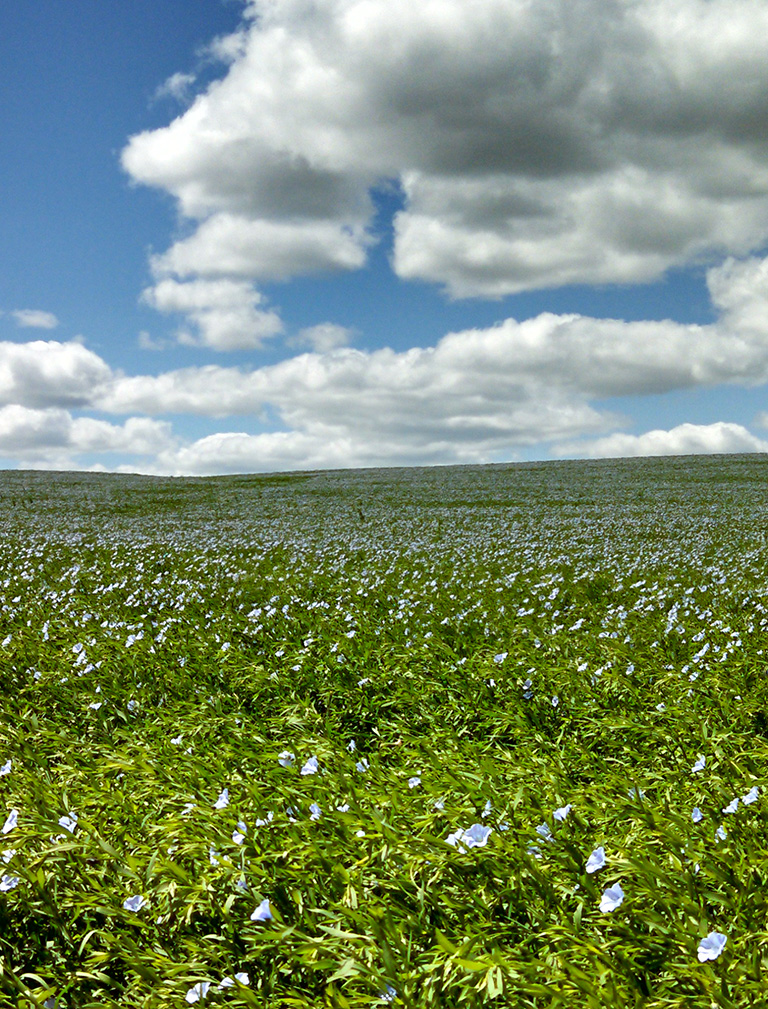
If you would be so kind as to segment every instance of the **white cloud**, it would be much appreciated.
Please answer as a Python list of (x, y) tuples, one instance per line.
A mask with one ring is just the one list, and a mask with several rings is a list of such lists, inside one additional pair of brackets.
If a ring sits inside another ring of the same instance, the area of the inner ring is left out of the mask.
[(720, 266), (707, 272), (707, 283), (712, 301), (721, 314), (721, 327), (731, 333), (739, 333), (754, 339), (768, 339), (768, 258), (751, 257), (745, 260), (728, 259)]
[(180, 72), (176, 72), (168, 77), (156, 90), (153, 97), (155, 101), (165, 98), (171, 98), (177, 101), (183, 102), (189, 98), (192, 86), (196, 79), (196, 74)]
[(373, 457), (382, 451), (394, 460), (400, 451), (425, 457), (439, 446), (440, 453), (448, 452), (452, 443), (459, 454), (470, 444), (487, 458), (495, 451), (565, 436), (572, 430), (593, 431), (606, 427), (606, 419), (587, 404), (585, 394), (546, 377), (547, 338), (556, 335), (557, 317), (533, 321), (536, 325), (509, 323), (491, 330), (449, 335), (433, 348), (415, 348), (400, 354), (388, 349), (368, 352), (345, 348), (325, 353), (306, 353), (275, 365), (247, 371), (211, 366), (116, 380), (97, 401), (100, 408), (116, 412), (187, 412), (210, 416), (257, 415), (271, 406), (291, 430), (317, 433), (320, 438), (351, 438)]
[(113, 378), (111, 369), (101, 358), (77, 342), (64, 343), (39, 340), (21, 344), (6, 342), (0, 342), (0, 404), (18, 404), (33, 408), (50, 407), (75, 407), (88, 405)]
[[(98, 401), (105, 409), (121, 412), (186, 412), (219, 416), (256, 413), (271, 405), (290, 426), (306, 427), (315, 420), (348, 426), (351, 432), (408, 424), (425, 432), (430, 425), (443, 425), (445, 431), (488, 427), (503, 436), (544, 441), (559, 424), (536, 426), (542, 415), (564, 409), (570, 424), (578, 414), (593, 428), (595, 413), (580, 413), (589, 399), (663, 393), (674, 390), (730, 383), (754, 385), (768, 380), (768, 313), (759, 314), (765, 292), (751, 279), (768, 271), (763, 260), (730, 261), (709, 273), (709, 283), (723, 316), (711, 325), (687, 325), (672, 321), (636, 322), (546, 313), (521, 322), (510, 318), (492, 327), (447, 334), (435, 346), (396, 352), (386, 348), (369, 352), (338, 346), (348, 336), (342, 328), (327, 324), (303, 332), (302, 339), (313, 341), (323, 353), (306, 353), (267, 367), (248, 370), (211, 366), (168, 372), (161, 375), (120, 378), (103, 389)], [(185, 285), (163, 280), (177, 307), (192, 307), (180, 297), (195, 294), (197, 282)]]
[(255, 221), (236, 215), (219, 213), (206, 220), (191, 237), (177, 242), (165, 253), (152, 259), (152, 268), (156, 275), (174, 274), (183, 277), (195, 275), (244, 277), (262, 280), (284, 280), (297, 273), (308, 274), (324, 271), (359, 268), (365, 263), (365, 250), (368, 240), (362, 229), (323, 221), (308, 221), (300, 224), (278, 221)]
[(78, 453), (100, 453), (104, 452), (134, 455), (153, 456), (166, 450), (177, 441), (173, 436), (170, 423), (142, 417), (130, 417), (121, 425), (112, 424), (106, 421), (88, 417), (76, 417), (71, 422), (69, 450)]
[(37, 452), (41, 448), (47, 450), (62, 450), (68, 445), (68, 428), (71, 423), (71, 417), (67, 411), (59, 409), (36, 410), (12, 404), (0, 407), (0, 453), (7, 455), (26, 455)]
[(352, 343), (355, 336), (355, 331), (349, 328), (334, 323), (326, 322), (310, 327), (304, 328), (286, 342), (291, 346), (309, 348), (318, 353), (324, 353), (344, 347)]
[[(635, 322), (546, 313), (521, 322), (509, 318), (493, 327), (446, 334), (435, 346), (398, 352), (386, 348), (369, 352), (343, 345), (352, 335), (342, 327), (325, 322), (296, 336), (316, 349), (265, 367), (247, 369), (211, 365), (148, 375), (124, 376), (79, 343), (0, 343), (0, 404), (15, 408), (5, 415), (8, 444), (41, 460), (79, 452), (120, 452), (146, 455), (145, 468), (171, 473), (341, 466), (495, 461), (553, 443), (560, 454), (648, 454), (702, 451), (762, 451), (765, 443), (737, 424), (687, 425), (640, 435), (615, 434), (624, 421), (594, 404), (600, 400), (730, 384), (750, 386), (768, 381), (768, 313), (760, 310), (766, 299), (766, 260), (729, 260), (707, 275), (719, 319), (710, 325), (685, 325), (671, 321)], [(222, 279), (181, 282), (165, 277), (151, 291), (159, 306), (197, 316), (247, 304), (253, 293), (248, 282)], [(175, 440), (168, 424), (146, 418), (166, 414), (252, 418), (281, 430), (255, 434), (233, 428), (185, 444)], [(73, 406), (128, 417), (122, 426), (91, 417), (70, 418)]]
[(18, 326), (25, 328), (33, 328), (52, 329), (58, 327), (59, 321), (55, 315), (46, 311), (31, 309), (21, 309), (12, 311), (12, 315), (15, 319)]
[(672, 266), (757, 250), (768, 237), (768, 166), (764, 126), (768, 112), (768, 5), (749, 0), (668, 1), (540, 0), (313, 0), (251, 0), (243, 28), (215, 50), (229, 63), (225, 76), (212, 84), (168, 127), (133, 136), (122, 157), (134, 180), (167, 190), (179, 200), (181, 212), (200, 226), (157, 261), (163, 269), (185, 276), (227, 273), (258, 280), (324, 269), (355, 269), (364, 261), (371, 208), (367, 193), (381, 179), (400, 179), (407, 203), (396, 221), (393, 265), (401, 276), (443, 283), (454, 296), (491, 296), (552, 285), (646, 281)]
[(487, 446), (485, 453), (475, 444), (448, 439), (437, 439), (416, 443), (406, 438), (394, 441), (385, 437), (363, 440), (354, 433), (325, 428), (319, 424), (307, 431), (297, 430), (265, 433), (254, 435), (238, 432), (219, 433), (205, 437), (174, 451), (165, 452), (158, 458), (156, 471), (173, 475), (211, 475), (220, 473), (259, 472), (299, 469), (353, 468), (363, 466), (418, 465), (485, 462), (494, 459), (492, 446)]
[(175, 451), (164, 453), (157, 462), (158, 471), (174, 475), (193, 474), (197, 475), (299, 469), (317, 469), (355, 466), (368, 462), (372, 457), (370, 453), (359, 453), (360, 445), (351, 440), (338, 439), (328, 440), (303, 432), (274, 432), (257, 435), (233, 432), (210, 435)]
[(224, 279), (212, 280), (200, 279), (182, 282), (167, 277), (143, 292), (142, 299), (148, 304), (164, 313), (184, 312), (194, 327), (193, 333), (180, 332), (179, 337), (181, 342), (204, 345), (219, 351), (260, 348), (265, 340), (281, 332), (283, 325), (277, 313), (261, 308), (262, 297), (248, 282)]
[[(650, 394), (729, 383), (749, 386), (768, 380), (768, 313), (760, 329), (760, 316), (750, 305), (749, 290), (759, 302), (763, 295), (759, 285), (750, 285), (749, 278), (762, 275), (762, 260), (730, 261), (708, 275), (722, 317), (711, 325), (684, 325), (671, 321), (635, 322), (546, 313), (522, 322), (509, 319), (490, 328), (448, 334), (433, 347), (367, 351), (331, 345), (346, 334), (327, 325), (309, 333), (321, 350), (251, 370), (210, 366), (167, 372), (157, 376), (116, 377), (93, 402), (101, 409), (119, 413), (190, 413), (205, 416), (252, 416), (279, 421), (285, 430), (256, 435), (234, 431), (210, 436), (163, 457), (168, 472), (207, 472), (218, 465), (223, 471), (273, 467), (483, 461), (505, 458), (533, 445), (573, 443), (573, 439), (607, 432), (622, 424), (621, 419), (591, 405), (595, 399)], [(695, 433), (685, 428), (666, 435), (622, 436), (587, 444), (583, 451), (655, 452), (665, 445), (695, 451)], [(761, 444), (747, 432), (739, 441), (728, 426), (705, 432), (714, 452)]]
[(137, 342), (139, 348), (143, 350), (156, 351), (167, 349), (168, 345), (167, 341), (155, 338), (147, 331), (143, 330), (138, 333)]
[(26, 461), (70, 465), (73, 454), (106, 452), (126, 454), (153, 455), (166, 451), (175, 444), (169, 424), (145, 418), (132, 417), (120, 426), (88, 417), (73, 418), (69, 411), (59, 408), (33, 409), (15, 404), (0, 407), (0, 454)]
[(556, 448), (556, 454), (563, 456), (576, 456), (594, 458), (704, 454), (712, 454), (768, 452), (768, 442), (758, 438), (741, 425), (735, 423), (718, 422), (706, 425), (685, 423), (668, 430), (653, 430), (640, 435), (617, 433), (590, 442), (566, 444)]

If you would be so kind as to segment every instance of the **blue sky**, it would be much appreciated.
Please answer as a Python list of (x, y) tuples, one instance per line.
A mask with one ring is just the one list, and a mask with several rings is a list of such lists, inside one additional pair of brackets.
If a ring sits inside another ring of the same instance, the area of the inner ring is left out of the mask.
[(0, 17), (3, 186), (0, 190), (0, 466), (87, 468), (183, 474), (698, 452), (767, 451), (765, 384), (768, 379), (768, 8), (751, 0), (534, 1), (530, 0), (432, 0), (418, 6), (404, 0), (133, 0), (131, 4), (43, 2), (5, 5)]

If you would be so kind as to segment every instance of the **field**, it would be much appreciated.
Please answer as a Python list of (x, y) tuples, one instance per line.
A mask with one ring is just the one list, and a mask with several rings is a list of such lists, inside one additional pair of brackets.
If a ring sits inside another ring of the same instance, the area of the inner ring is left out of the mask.
[(93, 1007), (444, 1007), (724, 1009), (768, 1003), (768, 464), (756, 456), (162, 480), (121, 475), (0, 473), (0, 1006), (66, 1009)]

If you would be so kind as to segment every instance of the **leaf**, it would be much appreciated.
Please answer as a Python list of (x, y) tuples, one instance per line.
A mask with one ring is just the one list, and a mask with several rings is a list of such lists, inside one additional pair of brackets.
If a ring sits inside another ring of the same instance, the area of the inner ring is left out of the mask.
[(473, 972), (484, 971), (488, 969), (488, 965), (486, 962), (470, 960), (463, 958), (457, 958), (455, 962), (464, 969)]
[(330, 976), (329, 981), (330, 982), (360, 975), (361, 971), (359, 965), (351, 959), (347, 957), (334, 973)]
[(485, 977), (484, 983), (485, 989), (490, 999), (494, 999), (503, 994), (504, 985), (503, 974), (500, 967), (496, 966), (489, 970)]
[(439, 946), (446, 952), (450, 954), (455, 954), (457, 950), (457, 947), (451, 943), (443, 933), (438, 928), (435, 931), (436, 940)]

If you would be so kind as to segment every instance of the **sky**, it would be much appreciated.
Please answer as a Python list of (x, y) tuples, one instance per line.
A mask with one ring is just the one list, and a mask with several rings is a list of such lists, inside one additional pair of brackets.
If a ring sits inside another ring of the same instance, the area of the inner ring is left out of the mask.
[(183, 475), (768, 450), (768, 5), (762, 0), (221, 0), (23, 1), (0, 8), (0, 467), (97, 470)]

